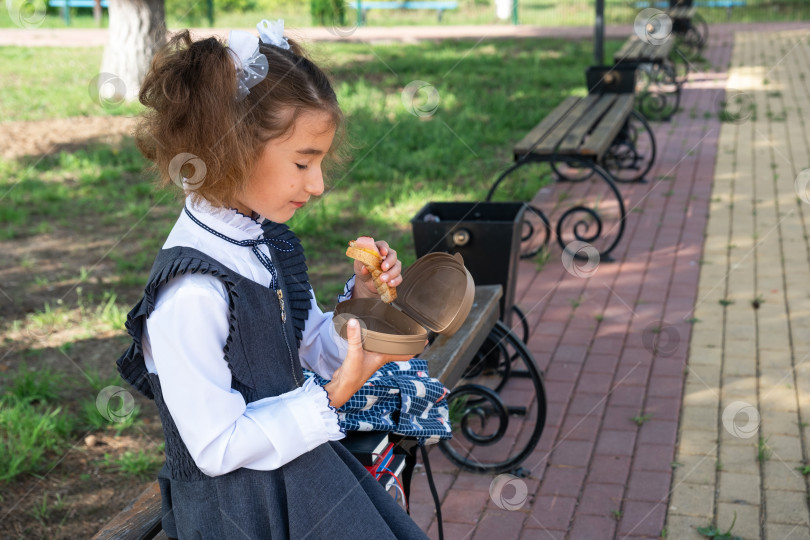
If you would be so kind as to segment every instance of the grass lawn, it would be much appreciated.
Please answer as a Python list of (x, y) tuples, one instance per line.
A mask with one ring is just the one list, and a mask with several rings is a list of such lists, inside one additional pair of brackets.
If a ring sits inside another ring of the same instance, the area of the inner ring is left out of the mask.
[[(160, 428), (150, 404), (128, 417), (127, 423), (110, 423), (100, 416), (94, 404), (100, 388), (118, 383), (113, 363), (127, 343), (122, 325), (126, 312), (138, 297), (155, 255), (182, 208), (175, 192), (154, 190), (143, 170), (146, 163), (126, 136), (118, 144), (88, 144), (67, 152), (0, 160), (0, 248), (6, 253), (0, 264), (4, 277), (0, 307), (0, 396), (0, 438), (10, 441), (8, 452), (0, 450), (0, 484), (14, 496), (0, 498), (0, 515), (19, 502), (7, 532), (23, 530), (38, 536), (87, 537), (109, 513), (116, 511), (144, 485), (128, 481), (129, 475), (148, 479), (160, 462)], [(449, 41), (413, 45), (317, 44), (311, 53), (329, 68), (347, 118), (353, 158), (330, 177), (325, 195), (305, 208), (289, 223), (305, 243), (312, 282), (323, 307), (330, 310), (352, 266), (343, 253), (346, 241), (362, 233), (389, 240), (406, 264), (414, 260), (409, 220), (428, 200), (480, 200), (498, 173), (510, 165), (512, 145), (567, 95), (585, 93), (584, 69), (592, 61), (591, 43), (556, 40), (505, 40), (501, 41)], [(106, 112), (91, 101), (86, 87), (100, 64), (101, 49), (5, 48), (0, 72), (1, 110), (4, 121), (41, 121), (76, 116), (136, 113), (137, 105)], [(438, 104), (425, 92), (415, 94), (414, 107), (437, 105), (433, 115), (415, 116), (403, 103), (403, 90), (412, 81), (426, 81), (438, 95)], [(536, 176), (515, 177), (503, 196), (526, 200), (541, 186)], [(57, 498), (52, 487), (37, 486), (37, 477), (57, 465), (69, 449), (69, 457), (47, 478), (62, 485)], [(107, 441), (101, 446), (73, 446), (90, 436)], [(90, 517), (86, 497), (103, 500)], [(621, 43), (607, 42), (606, 51), (609, 57)], [(115, 497), (101, 493), (115, 486)]]

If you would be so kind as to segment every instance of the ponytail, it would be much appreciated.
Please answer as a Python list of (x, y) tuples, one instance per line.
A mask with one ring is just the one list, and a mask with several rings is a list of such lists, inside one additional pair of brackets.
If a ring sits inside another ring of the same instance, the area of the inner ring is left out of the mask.
[[(196, 166), (192, 198), (202, 197), (215, 206), (228, 207), (234, 204), (267, 141), (284, 136), (292, 129), (299, 114), (309, 111), (322, 111), (330, 114), (338, 134), (329, 156), (334, 163), (342, 136), (343, 118), (333, 89), (326, 75), (306, 56), (299, 44), (291, 40), (289, 50), (262, 43), (259, 50), (268, 58), (269, 71), (264, 80), (252, 88), (246, 99), (238, 102), (235, 98), (237, 89), (236, 70), (230, 50), (215, 37), (194, 41), (186, 30), (173, 36), (155, 56), (139, 93), (140, 102), (147, 108), (136, 129), (136, 144), (146, 158), (153, 162), (153, 168), (162, 187), (181, 180), (170, 176), (177, 168), (183, 176), (190, 177), (192, 172), (180, 168), (176, 161), (203, 164), (204, 179)], [(189, 153), (200, 161), (188, 158)]]

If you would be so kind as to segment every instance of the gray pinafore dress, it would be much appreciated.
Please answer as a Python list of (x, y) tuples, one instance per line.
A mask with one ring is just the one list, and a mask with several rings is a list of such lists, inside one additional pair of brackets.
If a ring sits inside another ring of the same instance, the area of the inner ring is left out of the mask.
[[(228, 295), (230, 307), (230, 333), (224, 348), (224, 355), (232, 374), (232, 388), (242, 394), (247, 403), (288, 392), (302, 385), (304, 378), (297, 351), (310, 305), (310, 293), (303, 248), (287, 225), (265, 224), (265, 237), (282, 239), (295, 248), (280, 253), (271, 248), (272, 261), (278, 275), (281, 294), (233, 272), (202, 252), (191, 248), (179, 247), (161, 250), (156, 259), (142, 298), (128, 315), (126, 326), (133, 341), (117, 363), (123, 378), (156, 403), (164, 430), (166, 462), (159, 475), (163, 510), (163, 528), (170, 537), (201, 539), (342, 539), (427, 538), (417, 525), (355, 458), (338, 442), (325, 443), (275, 470), (259, 471), (242, 468), (218, 477), (207, 477), (194, 463), (163, 400), (159, 378), (146, 370), (141, 344), (145, 321), (153, 310), (158, 289), (178, 274), (206, 273), (222, 280)], [(194, 339), (194, 336), (178, 336), (178, 339)], [(282, 306), (286, 316), (282, 323)]]

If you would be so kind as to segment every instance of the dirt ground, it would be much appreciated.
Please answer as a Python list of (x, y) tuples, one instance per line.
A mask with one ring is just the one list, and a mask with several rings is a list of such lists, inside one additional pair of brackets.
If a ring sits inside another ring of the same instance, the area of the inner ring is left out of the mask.
[(113, 143), (119, 140), (122, 135), (130, 133), (134, 127), (135, 122), (133, 118), (108, 116), (109, 117), (78, 117), (46, 120), (30, 122), (14, 122), (0, 123), (0, 140), (4, 141), (0, 149), (0, 155), (6, 158), (13, 158), (51, 153), (57, 153), (62, 150), (68, 151), (79, 146), (85, 146), (94, 142), (101, 143)]
[[(95, 266), (92, 281), (81, 284), (85, 295), (105, 289), (105, 274), (114, 270), (113, 265), (104, 261), (104, 255), (109, 249), (109, 231), (93, 230), (94, 216), (88, 216), (87, 227), (77, 226), (70, 232), (56, 232), (0, 241), (0, 323), (3, 339), (0, 343), (0, 374), (14, 373), (22, 361), (34, 369), (48, 369), (63, 374), (65, 383), (59, 394), (77, 403), (91, 393), (81, 374), (92, 370), (108, 378), (115, 374), (115, 360), (124, 350), (128, 341), (122, 329), (96, 332), (86, 339), (78, 335), (81, 321), (72, 320), (60, 328), (39, 329), (11, 324), (40, 309), (45, 302), (57, 302), (59, 298), (74, 298), (77, 268)], [(112, 470), (102, 463), (106, 455), (116, 457), (127, 451), (147, 450), (158, 454), (157, 446), (164, 440), (153, 403), (136, 395), (135, 399), (140, 408), (139, 423), (119, 435), (113, 428), (77, 433), (69, 447), (52, 456), (56, 465), (42, 475), (26, 474), (0, 486), (0, 539), (37, 538), (62, 539), (89, 538), (106, 522), (153, 481), (148, 477), (129, 476)], [(84, 117), (31, 122), (0, 123), (0, 152), (4, 158), (39, 156), (98, 143), (115, 144), (133, 128), (133, 119), (120, 117)], [(122, 291), (120, 301), (127, 303), (138, 297), (139, 287)], [(33, 270), (46, 285), (37, 287), (32, 282)]]

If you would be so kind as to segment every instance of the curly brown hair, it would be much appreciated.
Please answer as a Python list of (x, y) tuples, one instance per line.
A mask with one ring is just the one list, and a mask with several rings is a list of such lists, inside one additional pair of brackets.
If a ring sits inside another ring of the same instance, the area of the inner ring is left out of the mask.
[(180, 180), (170, 175), (170, 168), (177, 168), (177, 157), (185, 153), (183, 168), (172, 172), (187, 178), (200, 174), (188, 153), (199, 159), (204, 166), (204, 179), (196, 177), (191, 196), (204, 198), (214, 206), (229, 207), (234, 205), (267, 142), (290, 133), (298, 117), (305, 112), (317, 111), (329, 113), (337, 133), (324, 165), (327, 169), (341, 160), (338, 149), (344, 137), (343, 115), (331, 84), (324, 72), (309, 59), (299, 44), (289, 38), (290, 50), (260, 42), (260, 52), (267, 57), (269, 68), (266, 78), (252, 88), (245, 99), (236, 101), (236, 70), (230, 51), (221, 41), (213, 37), (194, 41), (186, 29), (173, 36), (154, 58), (139, 92), (140, 102), (147, 107), (136, 128), (135, 135), (137, 146), (146, 158), (153, 162), (153, 169), (163, 187)]

